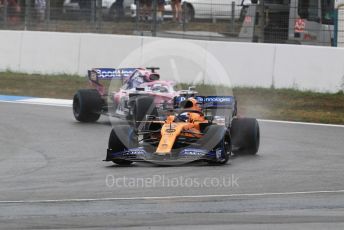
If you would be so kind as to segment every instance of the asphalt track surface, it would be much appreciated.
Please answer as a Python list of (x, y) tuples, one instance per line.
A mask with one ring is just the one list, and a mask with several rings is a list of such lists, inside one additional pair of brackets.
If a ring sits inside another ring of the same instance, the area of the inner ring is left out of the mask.
[(111, 124), (104, 117), (96, 124), (82, 124), (75, 121), (72, 115), (71, 108), (50, 106), (0, 103), (0, 229), (79, 229), (123, 228), (132, 229), (230, 229), (344, 229), (344, 128), (297, 124), (260, 122), (262, 138), (259, 155), (233, 158), (226, 166), (210, 166), (203, 164), (196, 164), (174, 167), (161, 167), (148, 164), (135, 164), (130, 167), (120, 167), (104, 161)]

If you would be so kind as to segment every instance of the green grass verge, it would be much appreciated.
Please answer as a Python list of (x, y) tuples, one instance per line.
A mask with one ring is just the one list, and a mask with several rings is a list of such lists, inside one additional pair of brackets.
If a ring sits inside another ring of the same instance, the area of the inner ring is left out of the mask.
[(8, 72), (2, 72), (0, 75), (0, 94), (11, 95), (20, 95), (42, 97), (58, 98), (71, 99), (77, 89), (82, 88), (89, 87), (88, 83), (84, 77), (67, 75), (51, 75), (47, 76), (36, 74), (28, 74)]
[[(233, 89), (233, 94), (237, 97), (239, 108), (239, 115), (268, 119), (314, 122), (340, 124), (344, 124), (344, 94), (341, 92), (336, 94), (324, 93), (318, 93), (307, 91), (305, 92), (292, 89), (275, 89), (237, 87)], [(45, 76), (36, 74), (31, 75), (19, 73), (8, 72), (4, 72), (0, 74), (0, 94), (11, 95), (20, 95), (57, 98), (71, 99), (76, 91), (81, 88), (89, 88), (87, 80), (83, 77), (78, 76), (62, 75)], [(214, 92), (228, 92), (231, 90), (225, 86), (218, 87), (200, 84), (195, 88), (202, 94), (211, 94)], [(180, 87), (185, 89), (186, 85), (181, 83)]]

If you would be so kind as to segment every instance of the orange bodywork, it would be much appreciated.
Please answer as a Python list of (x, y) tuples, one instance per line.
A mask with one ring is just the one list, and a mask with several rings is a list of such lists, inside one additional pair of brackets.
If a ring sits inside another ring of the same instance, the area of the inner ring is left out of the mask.
[(200, 132), (200, 123), (208, 123), (204, 116), (197, 113), (189, 112), (188, 115), (188, 122), (175, 122), (175, 116), (168, 116), (161, 130), (161, 138), (159, 144), (157, 148), (156, 153), (161, 155), (170, 154), (172, 151), (173, 146), (178, 136), (191, 137), (195, 137), (199, 138), (204, 135)]

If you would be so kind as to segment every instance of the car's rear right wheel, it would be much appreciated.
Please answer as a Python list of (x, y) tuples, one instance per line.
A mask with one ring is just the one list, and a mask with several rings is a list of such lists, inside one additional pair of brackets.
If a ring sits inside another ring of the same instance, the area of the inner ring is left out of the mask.
[(232, 150), (234, 154), (251, 155), (253, 155), (257, 153), (259, 149), (260, 141), (260, 130), (259, 125), (257, 120), (253, 118), (234, 118), (232, 121), (230, 129), (232, 142)]

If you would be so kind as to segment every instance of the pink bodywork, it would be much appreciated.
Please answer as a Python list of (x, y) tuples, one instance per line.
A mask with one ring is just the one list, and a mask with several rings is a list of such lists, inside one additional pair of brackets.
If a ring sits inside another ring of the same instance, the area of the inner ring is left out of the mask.
[[(171, 103), (173, 101), (171, 101), (174, 97), (179, 95), (177, 91), (175, 91), (173, 87), (174, 87), (175, 83), (172, 81), (164, 81), (159, 80), (155, 81), (142, 83), (139, 87), (145, 89), (144, 91), (138, 91), (142, 93), (142, 94), (154, 96), (154, 103), (157, 104), (167, 103)], [(124, 89), (120, 89), (119, 92), (114, 92), (113, 95), (114, 102), (119, 104), (122, 97), (128, 98), (130, 93), (137, 93), (136, 89), (130, 89), (128, 90)], [(154, 90), (154, 86), (159, 86), (164, 87), (169, 90), (166, 91), (168, 92), (162, 92)]]
[[(154, 97), (154, 103), (157, 104), (168, 103), (172, 103), (172, 99), (180, 93), (174, 90), (175, 82), (171, 81), (165, 81), (159, 80), (160, 76), (159, 74), (153, 71), (146, 69), (142, 68), (138, 68), (129, 76), (121, 78), (123, 85), (118, 92), (111, 92), (112, 97), (115, 104), (119, 105), (123, 103), (123, 101), (128, 101), (130, 93), (141, 93), (145, 95), (150, 95)], [(102, 97), (106, 97), (109, 94), (106, 89), (105, 86), (100, 83), (96, 77), (96, 75), (91, 75), (90, 80), (89, 79), (91, 85), (96, 88), (99, 93)], [(160, 87), (162, 87), (166, 90), (156, 90)], [(143, 89), (145, 90), (137, 90), (137, 88)], [(159, 87), (155, 89), (155, 87)]]

